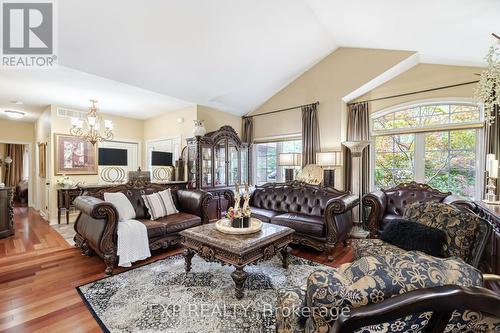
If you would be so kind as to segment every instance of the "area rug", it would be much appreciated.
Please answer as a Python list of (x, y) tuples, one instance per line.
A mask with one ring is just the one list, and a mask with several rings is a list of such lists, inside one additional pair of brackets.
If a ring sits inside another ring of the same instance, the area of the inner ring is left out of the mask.
[(192, 270), (187, 275), (184, 270), (184, 260), (181, 254), (168, 258), (81, 286), (77, 289), (103, 330), (109, 332), (175, 332), (182, 333), (221, 332), (234, 333), (253, 332), (275, 332), (275, 311), (278, 289), (305, 285), (308, 275), (317, 270), (329, 270), (333, 268), (293, 256), (289, 256), (289, 269), (282, 268), (280, 258), (276, 257), (269, 261), (246, 267), (245, 271), (249, 273), (245, 286), (245, 297), (237, 301), (234, 296), (234, 283), (230, 276), (234, 268), (214, 263), (208, 263), (195, 255), (192, 261)]

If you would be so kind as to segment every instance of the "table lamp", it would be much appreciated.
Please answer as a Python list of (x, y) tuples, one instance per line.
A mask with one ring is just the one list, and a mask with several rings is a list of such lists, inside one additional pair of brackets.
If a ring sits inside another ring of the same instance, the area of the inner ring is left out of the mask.
[(285, 180), (286, 182), (293, 181), (294, 177), (294, 168), (298, 166), (301, 166), (301, 157), (302, 157), (301, 153), (280, 153), (278, 156), (278, 165), (280, 166), (287, 167), (289, 168), (285, 168)]
[(316, 155), (316, 165), (323, 167), (323, 185), (325, 186), (335, 188), (335, 168), (342, 165), (342, 155), (341, 151), (331, 151), (329, 152), (318, 152)]

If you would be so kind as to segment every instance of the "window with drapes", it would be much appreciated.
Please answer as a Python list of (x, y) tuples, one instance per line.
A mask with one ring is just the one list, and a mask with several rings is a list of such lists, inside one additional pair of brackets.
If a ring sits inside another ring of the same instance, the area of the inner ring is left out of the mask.
[(481, 191), (481, 160), (480, 156), (483, 125), (481, 108), (476, 104), (464, 103), (435, 102), (395, 108), (388, 111), (378, 112), (371, 116), (371, 131), (373, 138), (372, 153), (373, 187), (377, 188), (389, 188), (399, 183), (413, 180), (427, 184), (442, 191), (450, 191), (455, 194), (472, 198), (479, 198)]
[(302, 140), (288, 140), (286, 141), (269, 142), (255, 143), (253, 146), (254, 165), (255, 185), (262, 185), (271, 182), (282, 182), (285, 180), (284, 173), (284, 167), (278, 165), (278, 155), (281, 153), (300, 153), (302, 149)]

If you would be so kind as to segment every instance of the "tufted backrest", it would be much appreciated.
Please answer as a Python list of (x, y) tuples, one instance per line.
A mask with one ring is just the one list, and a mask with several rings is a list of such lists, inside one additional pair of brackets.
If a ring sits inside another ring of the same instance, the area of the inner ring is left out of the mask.
[[(119, 192), (124, 193), (131, 203), (136, 213), (136, 219), (149, 219), (150, 217), (148, 210), (141, 195), (148, 195), (159, 191), (161, 189), (155, 188), (151, 188), (145, 187), (143, 188), (137, 188), (121, 189), (117, 191), (111, 190), (108, 192)], [(172, 196), (175, 206), (179, 207), (177, 195), (177, 191), (171, 189)], [(102, 194), (96, 196), (103, 200)]]
[(261, 187), (257, 187), (253, 193), (250, 200), (250, 205), (254, 207), (281, 212), (285, 212), (310, 215), (315, 216), (324, 216), (326, 207), (329, 200), (343, 195), (345, 193), (339, 192), (331, 192), (314, 185), (301, 186), (281, 184), (282, 185), (269, 185)]
[(392, 214), (396, 215), (403, 216), (404, 212), (406, 206), (417, 202), (421, 203), (428, 202), (442, 202), (450, 193), (443, 193), (433, 192), (421, 189), (411, 189), (401, 188), (403, 189), (385, 190), (381, 190), (385, 193), (386, 199), (386, 214)]

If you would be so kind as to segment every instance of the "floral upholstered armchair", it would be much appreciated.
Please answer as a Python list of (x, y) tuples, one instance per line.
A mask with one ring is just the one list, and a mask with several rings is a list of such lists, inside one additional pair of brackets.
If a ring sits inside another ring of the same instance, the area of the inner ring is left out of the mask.
[[(445, 231), (446, 239), (443, 251), (444, 257), (456, 257), (473, 266), (478, 267), (482, 255), (487, 241), (492, 231), (489, 223), (477, 215), (463, 207), (437, 202), (417, 202), (410, 205), (405, 208), (403, 218), (409, 220), (431, 227)], [(407, 251), (376, 238), (372, 239), (356, 239), (352, 241), (352, 245), (355, 259), (376, 254), (384, 255), (389, 254), (402, 254)]]
[[(409, 251), (398, 255), (376, 255), (363, 258), (328, 271), (316, 271), (309, 276), (306, 287), (280, 290), (278, 294), (277, 331), (282, 333), (365, 332), (420, 332), (440, 324), (443, 330), (431, 330), (435, 332), (495, 332), (500, 330), (500, 297), (483, 287), (482, 273), (473, 267), (453, 258), (437, 258), (413, 251)], [(456, 299), (461, 301), (450, 304), (449, 299)], [(397, 312), (406, 308), (410, 313)], [(351, 321), (357, 321), (357, 325)]]

